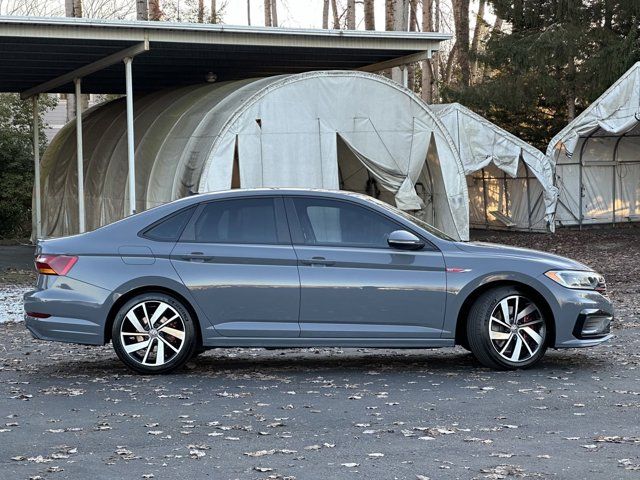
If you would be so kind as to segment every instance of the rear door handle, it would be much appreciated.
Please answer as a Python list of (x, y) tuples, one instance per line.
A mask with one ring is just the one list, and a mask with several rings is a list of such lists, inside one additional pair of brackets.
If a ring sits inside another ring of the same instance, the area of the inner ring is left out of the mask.
[(304, 259), (300, 260), (300, 263), (304, 265), (313, 266), (315, 265), (320, 266), (330, 266), (335, 265), (336, 262), (332, 260), (328, 260), (324, 257), (313, 257), (310, 259)]

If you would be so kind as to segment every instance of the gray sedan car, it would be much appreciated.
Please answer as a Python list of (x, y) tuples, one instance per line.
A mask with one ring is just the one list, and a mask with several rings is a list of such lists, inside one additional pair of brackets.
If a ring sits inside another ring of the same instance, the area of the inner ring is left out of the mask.
[(488, 244), (458, 242), (402, 211), (366, 196), (344, 192), (280, 189), (229, 191), (188, 197), (127, 218), (85, 234), (39, 242), (36, 251), (37, 288), (24, 296), (26, 326), (37, 339), (100, 345), (111, 341), (119, 358), (134, 371), (149, 374), (171, 372), (205, 349), (219, 347), (310, 347), (315, 346), (413, 348), (451, 347), (457, 344), (471, 351), (482, 364), (496, 369), (528, 368), (540, 360), (547, 348), (591, 347), (608, 339), (613, 313), (603, 277), (588, 267), (570, 259), (535, 251)]

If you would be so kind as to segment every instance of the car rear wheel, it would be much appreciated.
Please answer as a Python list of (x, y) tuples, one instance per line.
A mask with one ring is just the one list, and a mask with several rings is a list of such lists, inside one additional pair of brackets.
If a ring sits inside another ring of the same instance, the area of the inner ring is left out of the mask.
[(490, 290), (480, 296), (471, 309), (467, 324), (467, 338), (470, 349), (476, 358), (485, 366), (497, 369), (514, 369), (531, 367), (543, 357), (547, 348), (547, 320), (543, 314), (543, 311), (534, 299), (515, 288), (503, 287)]
[(148, 293), (134, 297), (122, 306), (116, 316), (112, 329), (112, 341), (116, 354), (127, 366), (138, 373), (149, 374), (167, 373), (182, 366), (193, 356), (197, 346), (197, 337), (193, 319), (183, 304), (171, 296), (160, 293)]

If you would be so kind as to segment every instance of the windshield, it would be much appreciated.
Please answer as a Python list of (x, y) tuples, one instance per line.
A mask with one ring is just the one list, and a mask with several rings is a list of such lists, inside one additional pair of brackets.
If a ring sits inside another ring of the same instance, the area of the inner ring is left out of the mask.
[(405, 211), (403, 211), (384, 202), (371, 197), (365, 197), (370, 201), (372, 200), (385, 209), (398, 215), (413, 223), (433, 235), (441, 239), (449, 241), (455, 241), (455, 239), (431, 225)]

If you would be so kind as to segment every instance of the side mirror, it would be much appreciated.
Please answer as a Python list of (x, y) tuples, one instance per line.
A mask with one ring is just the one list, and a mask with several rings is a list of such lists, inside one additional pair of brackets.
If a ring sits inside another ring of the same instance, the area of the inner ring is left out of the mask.
[(392, 232), (391, 232), (387, 240), (388, 245), (393, 248), (407, 250), (417, 250), (421, 249), (425, 246), (425, 242), (412, 233), (408, 231), (404, 230), (397, 230)]

